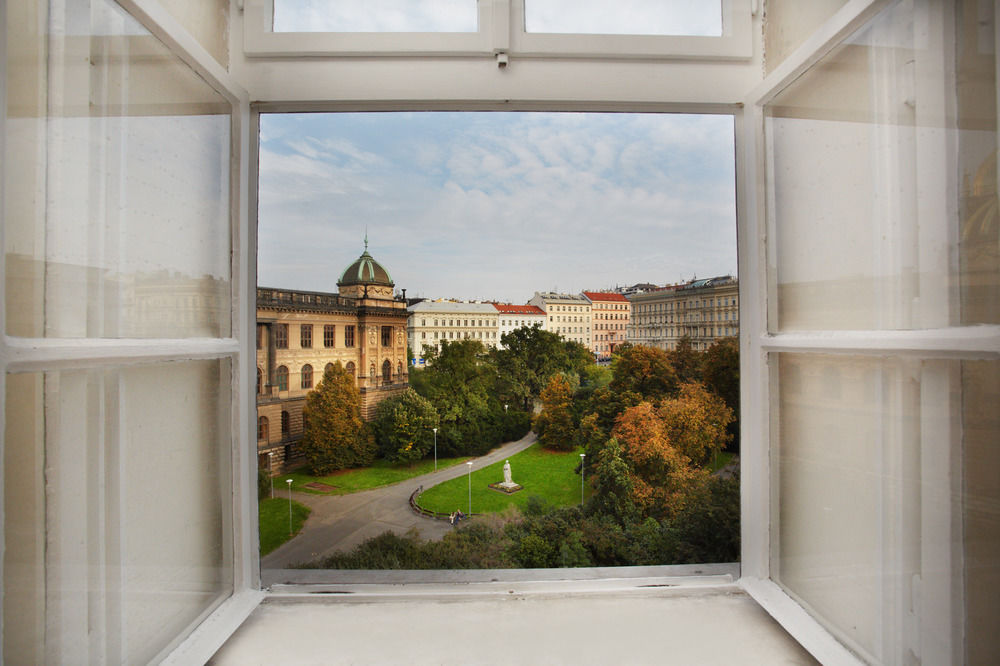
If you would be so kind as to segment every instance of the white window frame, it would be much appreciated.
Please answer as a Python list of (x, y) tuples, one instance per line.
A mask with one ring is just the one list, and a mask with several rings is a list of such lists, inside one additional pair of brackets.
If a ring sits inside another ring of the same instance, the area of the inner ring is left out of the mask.
[[(248, 203), (256, 195), (248, 189), (248, 176), (252, 150), (248, 93), (156, 0), (116, 0), (117, 3), (231, 104), (230, 227), (232, 242), (231, 267), (231, 337), (175, 339), (19, 338), (6, 335), (6, 290), (0, 290), (0, 367), (5, 379), (9, 373), (58, 371), (67, 369), (133, 366), (153, 362), (217, 359), (229, 359), (232, 369), (231, 440), (219, 446), (229, 446), (233, 484), (231, 514), (221, 522), (228, 528), (233, 560), (222, 565), (233, 569), (231, 594), (215, 606), (188, 636), (177, 636), (157, 658), (165, 663), (204, 663), (265, 597), (259, 586), (258, 543), (255, 486), (256, 470), (256, 413), (254, 372), (256, 311), (252, 305), (256, 266), (250, 249), (256, 246), (255, 228), (248, 223)], [(0, 51), (6, 52), (6, 3), (0, 3)], [(0, 106), (6, 108), (6, 66), (0, 69)], [(4, 428), (6, 391), (0, 391), (0, 433)], [(0, 554), (3, 550), (3, 516), (8, 507), (0, 505)], [(6, 135), (6, 113), (0, 120), (0, 149)], [(0, 178), (8, 165), (0, 161)], [(0, 459), (6, 442), (0, 442)], [(5, 223), (0, 218), (0, 235)]]
[(611, 35), (530, 33), (525, 30), (525, 0), (478, 0), (478, 31), (465, 33), (437, 32), (394, 32), (390, 33), (330, 32), (274, 32), (271, 27), (275, 0), (243, 0), (245, 23), (243, 38), (244, 54), (253, 57), (349, 56), (488, 56), (507, 54), (517, 57), (591, 58), (595, 56), (617, 58), (746, 59), (753, 55), (752, 15), (756, 13), (757, 0), (719, 0), (722, 12), (722, 36)]
[(745, 98), (746, 139), (743, 166), (744, 177), (738, 188), (741, 222), (739, 227), (740, 287), (739, 331), (741, 364), (741, 505), (742, 531), (741, 586), (819, 661), (825, 664), (864, 663), (770, 578), (770, 542), (778, 526), (771, 523), (775, 489), (771, 487), (770, 461), (771, 451), (772, 389), (777, 378), (768, 364), (768, 355), (786, 352), (876, 357), (890, 355), (902, 358), (983, 360), (1000, 360), (1000, 325), (960, 326), (936, 329), (793, 332), (768, 332), (768, 306), (776, 293), (768, 242), (776, 232), (767, 216), (768, 198), (764, 108), (779, 93), (886, 7), (894, 0), (851, 0), (808, 38)]

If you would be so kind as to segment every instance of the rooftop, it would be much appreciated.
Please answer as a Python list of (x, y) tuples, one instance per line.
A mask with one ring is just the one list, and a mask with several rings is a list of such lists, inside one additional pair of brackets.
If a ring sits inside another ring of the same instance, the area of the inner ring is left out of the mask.
[(493, 303), (493, 305), (498, 312), (505, 314), (537, 315), (544, 316), (545, 312), (536, 306), (532, 305), (523, 305), (503, 304)]
[(592, 302), (598, 301), (605, 302), (628, 302), (628, 299), (622, 294), (614, 292), (597, 292), (585, 291), (581, 293)]

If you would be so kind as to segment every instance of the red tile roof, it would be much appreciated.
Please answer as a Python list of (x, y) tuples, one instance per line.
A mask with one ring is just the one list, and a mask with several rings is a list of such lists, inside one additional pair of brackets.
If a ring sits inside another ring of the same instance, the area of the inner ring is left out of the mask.
[(623, 295), (618, 293), (598, 292), (591, 292), (585, 291), (581, 293), (590, 300), (593, 301), (620, 302), (628, 302), (628, 299)]
[(540, 315), (544, 316), (545, 312), (536, 306), (532, 305), (517, 305), (492, 303), (499, 313), (510, 314)]

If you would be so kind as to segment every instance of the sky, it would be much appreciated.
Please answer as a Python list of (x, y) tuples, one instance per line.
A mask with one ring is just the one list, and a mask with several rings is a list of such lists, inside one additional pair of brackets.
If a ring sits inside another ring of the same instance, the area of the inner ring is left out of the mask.
[(478, 112), (385, 112), (321, 114), (268, 114), (261, 117), (258, 255), (258, 284), (271, 287), (335, 292), (340, 273), (363, 252), (366, 232), (370, 251), (408, 296), (525, 303), (537, 291), (580, 292), (648, 282), (659, 285), (737, 272), (733, 118), (707, 115)]

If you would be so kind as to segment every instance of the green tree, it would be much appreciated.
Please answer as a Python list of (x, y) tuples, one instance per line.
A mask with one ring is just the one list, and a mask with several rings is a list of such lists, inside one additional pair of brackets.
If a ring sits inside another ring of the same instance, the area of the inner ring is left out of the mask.
[(640, 516), (634, 500), (632, 476), (632, 471), (622, 454), (622, 447), (616, 439), (610, 439), (597, 455), (591, 474), (591, 482), (595, 489), (587, 505), (588, 512), (609, 516), (623, 526), (634, 523)]
[(542, 410), (535, 418), (534, 429), (542, 446), (546, 448), (560, 450), (571, 450), (574, 446), (574, 436), (575, 432), (571, 410), (571, 395), (570, 384), (564, 376), (554, 374), (541, 394)]
[(453, 342), (443, 341), (440, 351), (425, 346), (426, 368), (412, 374), (411, 386), (422, 396), (431, 402), (438, 415), (440, 426), (438, 445), (439, 454), (448, 455), (482, 454), (501, 441), (504, 431), (503, 409), (495, 397), (496, 376), (493, 367), (488, 363), (485, 347), (477, 340), (462, 340)]
[(433, 404), (411, 388), (401, 394), (387, 399), (379, 403), (372, 424), (380, 456), (392, 462), (411, 463), (426, 457), (433, 447), (433, 428), (438, 425), (438, 416)]
[(578, 343), (565, 341), (558, 334), (543, 330), (538, 325), (531, 327), (522, 327), (501, 336), (501, 346), (491, 351), (491, 360), (496, 370), (498, 381), (497, 387), (501, 401), (511, 404), (519, 404), (525, 412), (531, 410), (531, 401), (538, 398), (552, 376), (557, 373), (580, 375), (587, 366), (593, 364), (593, 357), (587, 349)]
[(683, 335), (678, 341), (676, 348), (667, 353), (676, 374), (678, 382), (683, 383), (701, 380), (701, 353), (694, 350), (689, 336)]
[(327, 369), (320, 384), (308, 394), (303, 410), (304, 428), (301, 446), (313, 474), (321, 476), (343, 468), (364, 466), (370, 464), (375, 456), (375, 446), (368, 427), (362, 419), (360, 393), (353, 378), (339, 362)]
[(612, 364), (613, 378), (608, 388), (619, 393), (628, 391), (638, 393), (647, 399), (655, 399), (674, 394), (678, 385), (678, 378), (670, 357), (664, 350), (643, 345), (623, 345), (615, 354)]
[(739, 351), (738, 340), (734, 337), (728, 337), (717, 340), (704, 354), (702, 360), (702, 375), (704, 384), (712, 391), (723, 399), (728, 407), (733, 412), (734, 418), (728, 429), (731, 436), (731, 441), (738, 446), (739, 426)]

